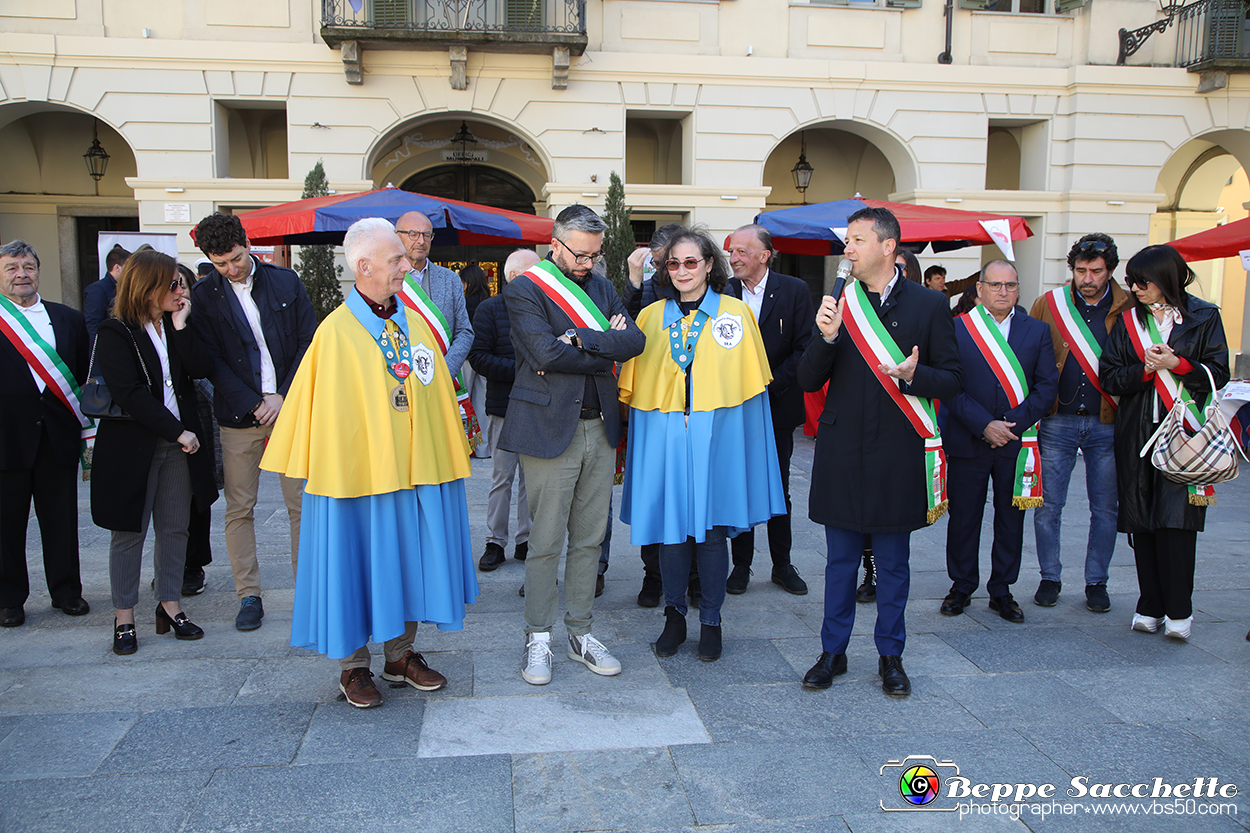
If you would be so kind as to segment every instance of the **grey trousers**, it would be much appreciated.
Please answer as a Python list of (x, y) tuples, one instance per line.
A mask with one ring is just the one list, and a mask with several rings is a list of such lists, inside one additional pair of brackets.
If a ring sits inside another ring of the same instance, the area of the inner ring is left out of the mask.
[(180, 600), (186, 553), (192, 493), (189, 465), (186, 454), (178, 444), (158, 439), (149, 470), (140, 530), (136, 532), (112, 531), (110, 544), (109, 563), (113, 607), (120, 610), (132, 609), (137, 605), (143, 549), (149, 522), (153, 525), (155, 538), (154, 557), (156, 597), (158, 601)]
[(568, 633), (581, 637), (591, 632), (592, 612), (598, 567), (608, 517), (615, 467), (616, 451), (608, 442), (602, 419), (581, 420), (568, 447), (560, 456), (550, 459), (519, 455), (526, 478), (532, 522), (525, 582), (525, 606), (526, 634), (553, 630), (557, 606), (556, 580), (560, 554), (567, 538), (564, 596), (567, 610), (564, 620)]
[[(405, 622), (405, 632), (400, 636), (383, 642), (384, 658), (386, 662), (393, 662), (401, 659), (405, 652), (412, 648), (418, 627), (418, 622)], [(347, 657), (338, 660), (341, 670), (346, 671), (358, 667), (369, 668), (371, 663), (371, 654), (366, 644)]]
[(513, 481), (517, 481), (516, 516), (517, 526), (516, 543), (521, 544), (529, 539), (531, 525), (524, 471), (518, 471), (519, 455), (514, 452), (498, 449), (498, 439), (505, 421), (505, 417), (489, 416), (488, 438), (493, 464), (491, 483), (488, 495), (487, 524), (487, 542), (497, 544), (503, 548), (507, 545)]

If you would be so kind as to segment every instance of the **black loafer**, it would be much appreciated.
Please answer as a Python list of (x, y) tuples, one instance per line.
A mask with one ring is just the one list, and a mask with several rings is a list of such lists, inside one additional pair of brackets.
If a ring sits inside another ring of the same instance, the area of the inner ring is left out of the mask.
[(989, 609), (997, 613), (1004, 620), (1015, 623), (1021, 623), (1025, 620), (1021, 609), (1010, 594), (991, 598), (989, 602)]
[(880, 656), (879, 661), (879, 675), (882, 681), (882, 688), (885, 694), (896, 696), (905, 696), (911, 693), (911, 686), (910, 681), (902, 666), (901, 656)]
[(947, 616), (956, 616), (961, 615), (970, 603), (972, 598), (970, 594), (961, 593), (952, 589), (945, 598), (940, 608), (940, 613)]
[(0, 609), (0, 627), (17, 627), (22, 625), (25, 621), (24, 607), (19, 606), (14, 608), (6, 608)]
[(845, 654), (834, 654), (823, 651), (816, 663), (805, 675), (802, 681), (803, 687), (810, 689), (828, 689), (831, 685), (834, 677), (847, 673), (847, 659)]
[(71, 616), (81, 616), (89, 613), (90, 608), (87, 602), (81, 597), (74, 597), (66, 600), (52, 600), (52, 607), (60, 610), (64, 613)]
[(115, 619), (115, 630), (112, 648), (113, 652), (118, 655), (127, 655), (134, 654), (137, 650), (137, 639), (135, 625), (131, 623), (125, 624), (117, 624)]

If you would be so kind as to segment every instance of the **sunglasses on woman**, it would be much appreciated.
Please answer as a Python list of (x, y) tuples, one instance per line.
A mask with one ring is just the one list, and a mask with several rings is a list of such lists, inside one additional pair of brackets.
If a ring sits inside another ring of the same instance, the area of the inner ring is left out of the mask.
[(688, 258), (680, 260), (674, 258), (665, 261), (665, 265), (669, 272), (677, 272), (683, 266), (687, 271), (692, 272), (697, 269), (700, 263), (704, 262), (705, 258)]

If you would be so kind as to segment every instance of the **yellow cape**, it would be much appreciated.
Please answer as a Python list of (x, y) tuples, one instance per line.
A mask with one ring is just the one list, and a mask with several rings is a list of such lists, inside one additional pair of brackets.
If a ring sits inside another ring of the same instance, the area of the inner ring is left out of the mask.
[(261, 463), (263, 469), (307, 480), (306, 492), (340, 499), (389, 493), (419, 485), (449, 482), (471, 475), (467, 445), (452, 382), (432, 332), (420, 316), (405, 307), (411, 348), (425, 344), (437, 358), (431, 382), (423, 385), (415, 371), (404, 381), (410, 410), (401, 413), (391, 406), (391, 390), (400, 384), (388, 371), (376, 341), (343, 303), (320, 324), (294, 378)]
[[(741, 317), (742, 339), (728, 349), (716, 338), (711, 318), (705, 325), (695, 348), (692, 411), (706, 411), (737, 406), (764, 391), (773, 378), (754, 314), (744, 302), (722, 294), (717, 314)], [(636, 322), (647, 338), (643, 353), (625, 363), (619, 377), (620, 400), (643, 411), (681, 412), (685, 410), (684, 372), (672, 358), (669, 331), (664, 325), (665, 301), (659, 301), (643, 309)], [(687, 326), (692, 323), (695, 312), (682, 319)]]

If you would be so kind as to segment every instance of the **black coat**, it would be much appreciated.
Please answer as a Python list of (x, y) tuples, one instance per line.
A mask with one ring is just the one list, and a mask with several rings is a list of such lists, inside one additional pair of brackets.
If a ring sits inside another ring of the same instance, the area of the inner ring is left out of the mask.
[[(827, 380), (830, 386), (818, 426), (809, 502), (809, 517), (814, 522), (862, 533), (910, 532), (928, 524), (923, 440), (887, 393), (857, 349), (844, 325), (831, 345), (815, 330), (798, 366), (798, 383), (804, 391), (819, 391)], [(897, 269), (898, 279), (880, 310), (880, 317), (905, 356), (917, 345), (920, 360), (907, 392), (918, 396), (948, 400), (960, 393), (961, 367), (947, 296), (906, 280)]]
[[(1154, 419), (1154, 404), (1158, 397), (1151, 381), (1144, 381), (1144, 364), (1132, 344), (1122, 315), (1111, 330), (1100, 361), (1100, 383), (1109, 394), (1121, 396), (1116, 417), (1114, 442), (1119, 497), (1118, 530), (1125, 533), (1147, 533), (1166, 528), (1203, 531), (1207, 507), (1189, 505), (1187, 486), (1169, 480), (1139, 453), (1160, 423)], [(1183, 320), (1175, 325), (1167, 341), (1177, 356), (1186, 359), (1193, 365), (1192, 372), (1178, 377), (1201, 407), (1211, 387), (1207, 375), (1197, 364), (1202, 363), (1210, 370), (1218, 390), (1229, 382), (1228, 346), (1218, 307), (1186, 293)], [(1167, 413), (1159, 403), (1160, 419)]]
[[(188, 457), (196, 509), (201, 512), (216, 500), (212, 438), (200, 423), (194, 379), (208, 376), (214, 364), (191, 327), (176, 331), (167, 312), (163, 325), (169, 346), (170, 375), (182, 420), (177, 419), (164, 405), (160, 357), (143, 327), (133, 328), (114, 318), (103, 321), (97, 331), (95, 360), (97, 372), (103, 375), (113, 401), (132, 416), (133, 420), (102, 420), (99, 425), (93, 458), (91, 485), (92, 522), (105, 529), (136, 532), (140, 529), (150, 467), (158, 437), (174, 443), (184, 430), (193, 432), (201, 442), (200, 450)], [(137, 346), (143, 365), (136, 354)]]
[[(0, 470), (30, 470), (34, 465), (42, 431), (46, 426), (56, 466), (73, 469), (78, 465), (81, 445), (81, 426), (72, 412), (47, 388), (41, 393), (35, 383), (28, 363), (7, 338), (0, 336), (0, 385), (4, 398), (0, 411)], [(78, 384), (85, 380), (89, 362), (88, 341), (83, 315), (70, 307), (57, 303), (44, 301), (56, 340), (56, 352), (64, 361)]]
[(502, 417), (506, 415), (510, 395), (516, 372), (515, 353), (510, 336), (511, 326), (502, 295), (497, 295), (483, 301), (477, 308), (472, 320), (474, 339), (468, 358), (471, 367), (480, 376), (487, 380), (486, 401), (486, 414)]

